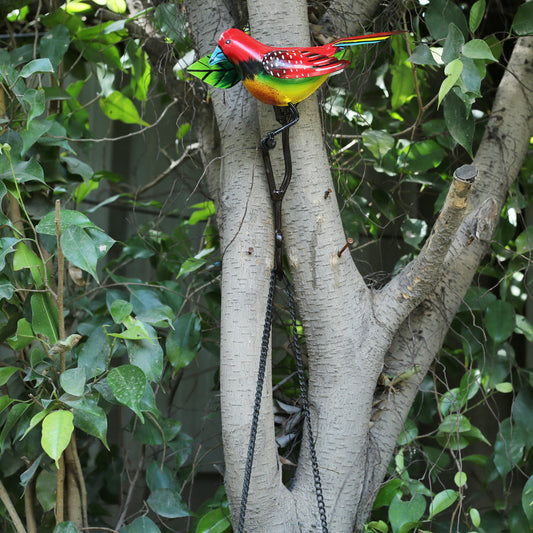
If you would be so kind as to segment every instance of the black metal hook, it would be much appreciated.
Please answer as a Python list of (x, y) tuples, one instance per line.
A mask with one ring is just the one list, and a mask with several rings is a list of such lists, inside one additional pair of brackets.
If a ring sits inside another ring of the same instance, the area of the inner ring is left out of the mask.
[[(274, 220), (275, 254), (274, 261), (275, 265), (275, 269), (278, 279), (283, 279), (283, 241), (281, 215), (281, 205), (292, 176), (292, 164), (289, 140), (289, 128), (297, 122), (299, 118), (299, 114), (294, 104), (288, 103), (288, 107), (274, 107), (277, 121), (281, 124), (280, 128), (267, 133), (265, 137), (261, 139), (260, 143), (270, 195), (273, 204)], [(281, 185), (277, 187), (275, 181), (272, 168), (269, 151), (275, 147), (276, 143), (275, 135), (282, 134), (283, 152), (285, 168), (285, 173)]]

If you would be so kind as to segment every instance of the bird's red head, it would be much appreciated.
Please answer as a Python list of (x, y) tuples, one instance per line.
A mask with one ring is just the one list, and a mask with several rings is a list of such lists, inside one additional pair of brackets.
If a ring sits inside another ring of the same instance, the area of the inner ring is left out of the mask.
[(267, 47), (254, 39), (244, 32), (235, 28), (230, 28), (222, 33), (218, 41), (218, 46), (229, 61), (235, 64), (252, 59), (262, 60), (261, 59)]

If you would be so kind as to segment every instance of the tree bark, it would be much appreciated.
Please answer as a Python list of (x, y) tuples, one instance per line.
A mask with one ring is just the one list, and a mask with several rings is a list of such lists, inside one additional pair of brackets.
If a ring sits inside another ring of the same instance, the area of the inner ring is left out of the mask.
[[(486, 249), (507, 190), (516, 177), (531, 135), (531, 101), (532, 73), (526, 57), (531, 57), (531, 38), (520, 38), (494, 104), (494, 110), (474, 163), (480, 174), (467, 203), (466, 194), (454, 189), (420, 256), (380, 292), (369, 290), (349, 254), (337, 255), (346, 240), (335, 200), (324, 191), (334, 188), (323, 139), (317, 100), (313, 96), (299, 104), (300, 120), (291, 130), (290, 139), (294, 176), (283, 203), (283, 228), (285, 249), (296, 289), (309, 360), (309, 393), (315, 439), (330, 532), (341, 533), (361, 530), (383, 478), (416, 391), (439, 348), (455, 312)], [(240, 84), (226, 91), (210, 91), (220, 137), (220, 179), (214, 178), (223, 259), (221, 330), (221, 408), (227, 492), (234, 525), (238, 514), (257, 374), (269, 278), (273, 262), (272, 212), (258, 143), (261, 135), (273, 127), (273, 112), (268, 106), (257, 104)], [(270, 361), (266, 376), (246, 520), (246, 532), (319, 531), (312, 471), (304, 438), (294, 481), (289, 490), (282, 482), (274, 434)], [(306, 3), (302, 0), (273, 0), (247, 3), (251, 32), (256, 38), (272, 45), (309, 45)], [(186, 5), (200, 56), (211, 52), (221, 32), (233, 24), (223, 0), (190, 0)], [(387, 399), (377, 420), (371, 424), (377, 379), (384, 366), (394, 376), (416, 363), (421, 368)], [(281, 176), (280, 152), (272, 151), (275, 176)], [(348, 5), (339, 0), (332, 5)]]

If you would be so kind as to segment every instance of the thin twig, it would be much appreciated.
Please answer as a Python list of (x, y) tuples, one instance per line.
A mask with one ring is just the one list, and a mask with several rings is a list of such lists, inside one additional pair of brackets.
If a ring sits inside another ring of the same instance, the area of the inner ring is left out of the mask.
[[(55, 223), (56, 229), (57, 249), (58, 271), (57, 303), (59, 322), (59, 338), (64, 340), (65, 336), (64, 310), (63, 308), (64, 300), (63, 302), (64, 280), (64, 256), (62, 251), (60, 242), (61, 238), (61, 226), (60, 203), (59, 198), (55, 203)], [(63, 351), (60, 358), (60, 372), (64, 372), (66, 367), (65, 358), (65, 354)]]
[(141, 195), (147, 190), (155, 186), (160, 182), (178, 166), (182, 163), (189, 154), (189, 153), (199, 149), (200, 146), (199, 143), (194, 143), (187, 146), (186, 147), (182, 155), (176, 160), (172, 161), (170, 165), (162, 172), (148, 183), (141, 187), (137, 191), (137, 196)]
[(17, 533), (27, 533), (25, 528), (16, 510), (6, 489), (1, 480), (0, 481), (0, 500), (4, 505), (13, 522), (13, 524)]
[(55, 515), (56, 521), (56, 525), (64, 521), (64, 506), (65, 484), (65, 469), (64, 458), (62, 454), (58, 461), (58, 465), (59, 465), (57, 474), (56, 495)]
[(25, 488), (24, 495), (24, 499), (27, 533), (38, 533), (36, 522), (35, 513), (35, 474), (27, 483)]
[(144, 453), (142, 453), (136, 471), (132, 480), (131, 481), (123, 508), (117, 523), (114, 530), (120, 530), (125, 520), (128, 510), (129, 504), (132, 498), (134, 490), (135, 490), (136, 482), (143, 467), (144, 461)]
[(79, 138), (77, 139), (69, 137), (63, 136), (57, 136), (49, 135), (49, 137), (55, 139), (66, 140), (70, 142), (89, 142), (93, 143), (108, 142), (123, 140), (143, 133), (159, 124), (167, 112), (172, 106), (176, 104), (177, 100), (173, 100), (165, 107), (157, 119), (154, 123), (144, 127), (137, 131), (115, 137), (89, 138)]

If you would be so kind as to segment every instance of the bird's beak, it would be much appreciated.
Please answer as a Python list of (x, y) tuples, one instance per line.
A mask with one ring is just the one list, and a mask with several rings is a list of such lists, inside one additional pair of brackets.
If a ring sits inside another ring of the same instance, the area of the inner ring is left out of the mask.
[(223, 62), (224, 61), (228, 61), (227, 57), (223, 52), (219, 45), (217, 46), (213, 53), (211, 55), (209, 61), (209, 65), (215, 65)]

